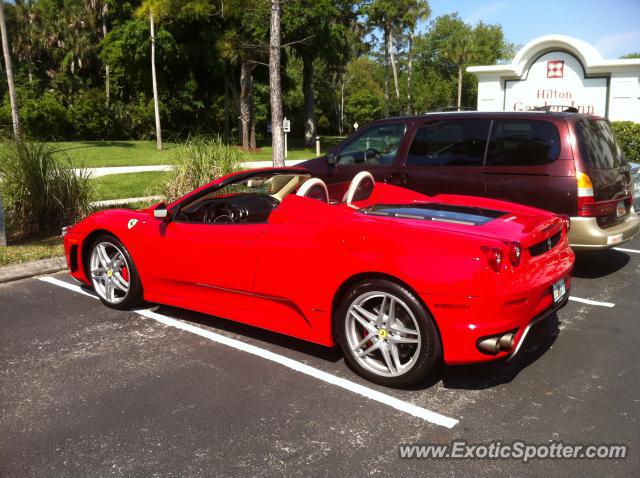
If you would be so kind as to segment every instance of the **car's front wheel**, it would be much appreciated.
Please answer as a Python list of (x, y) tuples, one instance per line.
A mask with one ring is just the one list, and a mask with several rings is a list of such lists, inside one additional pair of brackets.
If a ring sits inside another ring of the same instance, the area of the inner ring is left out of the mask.
[(93, 242), (89, 259), (89, 271), (91, 282), (96, 293), (104, 304), (115, 309), (127, 309), (138, 305), (142, 299), (142, 289), (138, 274), (132, 259), (124, 245), (116, 237), (109, 235), (103, 235)]
[(352, 287), (341, 303), (337, 311), (338, 340), (344, 353), (346, 361), (357, 373), (374, 382), (390, 387), (404, 387), (412, 385), (422, 380), (433, 371), (441, 358), (441, 348), (438, 331), (429, 312), (413, 293), (395, 282), (381, 279), (373, 279), (361, 282)]

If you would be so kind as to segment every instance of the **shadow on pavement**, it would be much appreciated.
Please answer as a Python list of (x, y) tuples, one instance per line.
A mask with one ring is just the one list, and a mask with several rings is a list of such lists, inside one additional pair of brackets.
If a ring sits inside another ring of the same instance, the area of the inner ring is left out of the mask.
[(546, 320), (532, 327), (525, 341), (517, 355), (511, 361), (503, 360), (479, 364), (452, 366), (443, 366), (424, 382), (411, 388), (418, 390), (429, 388), (441, 380), (444, 387), (451, 389), (474, 390), (480, 390), (490, 388), (513, 381), (520, 372), (536, 361), (549, 350), (558, 337), (560, 321), (555, 313)]
[(630, 260), (630, 256), (623, 252), (610, 249), (609, 250), (589, 252), (576, 253), (576, 258), (573, 275), (578, 278), (592, 279), (599, 278), (612, 274), (623, 268)]

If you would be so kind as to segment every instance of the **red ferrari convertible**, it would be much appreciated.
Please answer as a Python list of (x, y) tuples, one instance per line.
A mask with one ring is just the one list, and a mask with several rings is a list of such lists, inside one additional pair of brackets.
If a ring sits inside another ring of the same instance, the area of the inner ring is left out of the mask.
[(531, 326), (563, 306), (567, 301), (574, 256), (566, 240), (568, 220), (545, 211), (501, 201), (463, 196), (427, 196), (388, 184), (375, 184), (371, 174), (362, 171), (349, 183), (328, 186), (303, 168), (269, 168), (231, 174), (197, 189), (169, 205), (159, 204), (145, 210), (111, 210), (96, 213), (66, 230), (64, 245), (71, 276), (93, 287), (104, 304), (117, 309), (131, 308), (144, 300), (186, 308), (238, 321), (328, 346), (339, 343), (350, 366), (365, 378), (389, 386), (408, 386), (426, 377), (438, 363), (459, 364), (507, 358), (517, 353)]

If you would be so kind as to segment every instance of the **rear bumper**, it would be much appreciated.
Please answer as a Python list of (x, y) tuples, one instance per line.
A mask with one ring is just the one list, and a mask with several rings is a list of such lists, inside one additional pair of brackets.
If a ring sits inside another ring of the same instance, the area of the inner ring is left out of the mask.
[[(525, 290), (512, 291), (485, 297), (441, 296), (431, 296), (425, 294), (421, 296), (433, 314), (441, 335), (444, 363), (451, 365), (485, 362), (506, 358), (516, 353), (533, 323), (544, 319), (566, 304), (570, 289), (573, 254), (568, 259), (556, 262), (555, 273), (540, 277)], [(488, 354), (478, 350), (478, 342), (485, 337), (504, 334), (508, 332), (515, 332), (513, 347), (509, 350), (504, 350), (494, 354)], [(566, 292), (558, 302), (553, 301), (553, 285), (563, 277), (565, 281)]]
[(595, 250), (611, 248), (634, 238), (640, 231), (640, 217), (632, 213), (620, 224), (604, 229), (598, 225), (596, 218), (576, 217), (571, 217), (571, 227), (568, 235), (569, 243), (574, 250)]

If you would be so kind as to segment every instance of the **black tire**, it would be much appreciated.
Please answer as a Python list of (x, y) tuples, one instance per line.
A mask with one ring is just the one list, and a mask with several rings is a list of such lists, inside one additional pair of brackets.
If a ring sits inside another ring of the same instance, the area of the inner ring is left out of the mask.
[[(384, 279), (371, 279), (357, 283), (344, 295), (337, 308), (335, 318), (336, 338), (344, 354), (346, 363), (355, 372), (370, 381), (384, 386), (398, 388), (406, 388), (421, 382), (435, 370), (441, 361), (442, 351), (439, 333), (431, 315), (421, 301), (407, 288), (393, 281)], [(385, 376), (373, 372), (362, 365), (349, 344), (347, 336), (349, 327), (347, 318), (352, 304), (361, 297), (374, 292), (379, 292), (397, 297), (411, 312), (416, 320), (419, 333), (420, 348), (417, 352), (412, 365), (400, 375), (392, 376)]]
[[(88, 272), (88, 276), (96, 293), (103, 304), (111, 308), (119, 310), (127, 310), (135, 307), (142, 303), (143, 299), (142, 286), (138, 272), (132, 259), (128, 251), (121, 241), (111, 234), (103, 234), (95, 239), (91, 245), (88, 256), (86, 260), (86, 269)], [(128, 271), (129, 285), (128, 290), (121, 301), (114, 303), (107, 300), (97, 291), (91, 275), (91, 257), (94, 251), (97, 246), (106, 243), (111, 244), (121, 251), (124, 257)]]

